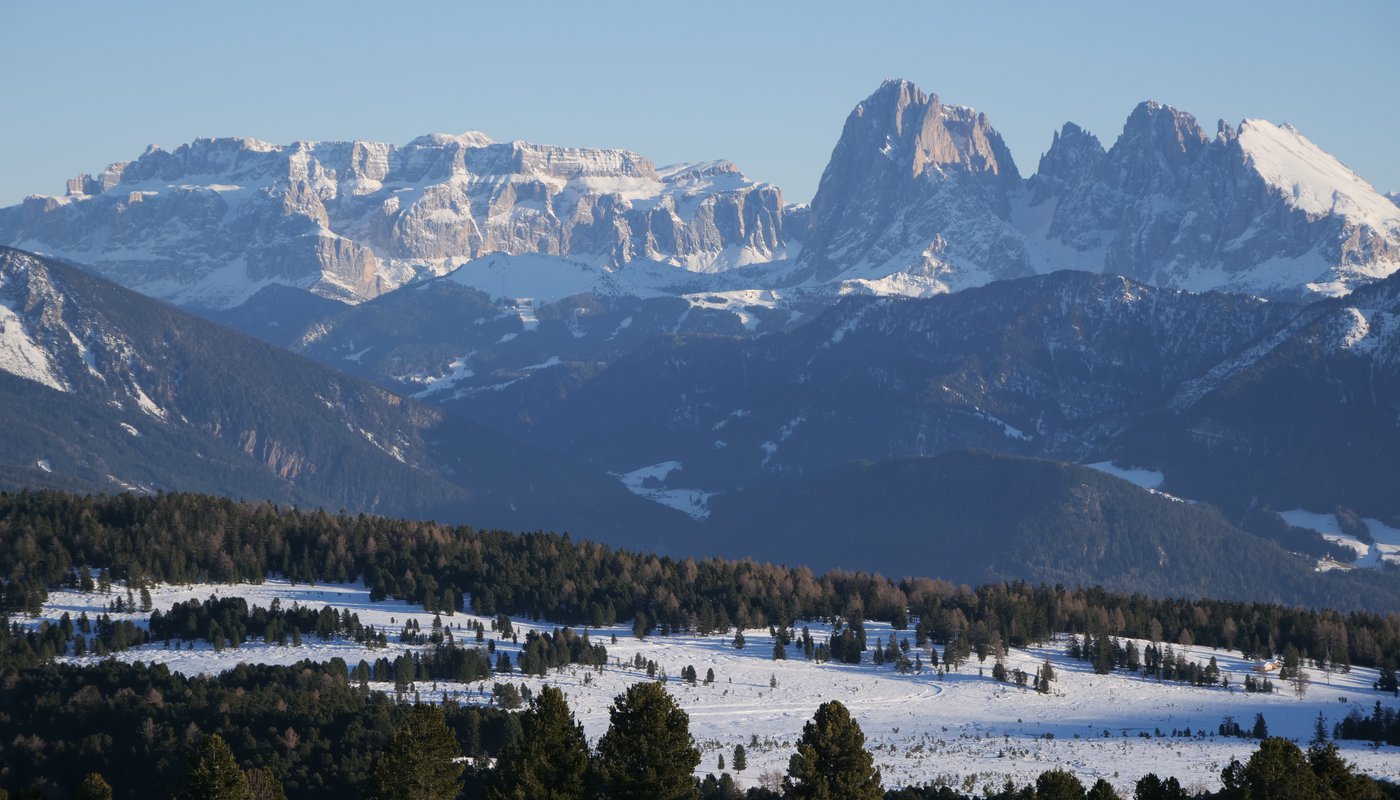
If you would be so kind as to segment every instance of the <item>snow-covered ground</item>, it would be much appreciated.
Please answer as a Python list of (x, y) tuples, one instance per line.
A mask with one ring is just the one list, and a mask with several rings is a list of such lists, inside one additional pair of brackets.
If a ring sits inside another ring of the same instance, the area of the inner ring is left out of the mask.
[(1392, 528), (1375, 519), (1363, 519), (1373, 541), (1363, 542), (1355, 536), (1344, 532), (1335, 514), (1311, 512), (1301, 509), (1278, 512), (1280, 516), (1290, 525), (1317, 531), (1324, 539), (1351, 549), (1357, 555), (1353, 561), (1345, 564), (1327, 558), (1319, 562), (1319, 569), (1352, 568), (1378, 568), (1387, 563), (1400, 564), (1400, 529)]
[[(978, 789), (1009, 776), (1027, 782), (1046, 769), (1065, 766), (1089, 781), (1103, 776), (1123, 790), (1148, 771), (1175, 776), (1186, 786), (1217, 787), (1219, 772), (1231, 758), (1247, 758), (1256, 743), (1213, 734), (1227, 714), (1249, 730), (1257, 713), (1264, 713), (1270, 732), (1307, 742), (1319, 711), (1330, 725), (1358, 706), (1368, 712), (1375, 701), (1394, 708), (1400, 701), (1370, 689), (1376, 672), (1358, 668), (1347, 674), (1310, 671), (1311, 684), (1301, 698), (1287, 685), (1272, 695), (1248, 694), (1239, 689), (1253, 665), (1235, 653), (1186, 646), (1187, 659), (1205, 663), (1213, 654), (1235, 689), (1197, 688), (1118, 674), (1096, 676), (1086, 663), (1068, 660), (1063, 643), (1010, 652), (1007, 668), (1032, 672), (1048, 657), (1058, 677), (1049, 696), (991, 679), (991, 663), (972, 660), (955, 674), (896, 674), (891, 666), (847, 665), (811, 663), (794, 646), (785, 661), (772, 661), (773, 641), (766, 629), (745, 631), (746, 647), (736, 651), (732, 634), (633, 638), (629, 624), (589, 631), (593, 639), (607, 644), (610, 664), (600, 672), (574, 665), (543, 678), (510, 677), (535, 689), (547, 683), (562, 688), (591, 739), (605, 732), (612, 698), (647, 675), (629, 665), (636, 654), (653, 661), (669, 676), (668, 688), (690, 715), (692, 731), (705, 753), (698, 774), (717, 772), (718, 755), (730, 765), (735, 744), (745, 744), (749, 766), (738, 778), (741, 784), (756, 784), (764, 772), (782, 772), (803, 726), (820, 703), (834, 698), (845, 703), (862, 726), (888, 787), (941, 780)], [(253, 643), (216, 653), (207, 642), (166, 649), (160, 642), (116, 655), (122, 660), (162, 663), (187, 674), (220, 672), (243, 662), (284, 664), (341, 657), (352, 667), (361, 659), (392, 658), (407, 646), (395, 641), (399, 628), (412, 618), (428, 632), (434, 618), (420, 607), (396, 601), (371, 602), (367, 590), (355, 585), (298, 585), (271, 579), (261, 585), (158, 587), (151, 592), (155, 609), (216, 594), (244, 596), (251, 605), (289, 604), (350, 609), (365, 623), (388, 629), (389, 649), (371, 650), (345, 639), (324, 642), (307, 633), (300, 648)], [(1345, 756), (1371, 775), (1400, 778), (1400, 748), (1341, 742)], [(54, 592), (33, 625), (68, 614), (99, 613), (115, 595)], [(490, 703), (490, 681), (476, 684), (418, 684), (422, 699), (452, 697), (466, 703)], [(467, 623), (490, 619), (459, 613), (442, 619), (462, 643), (473, 644)], [(694, 666), (701, 678), (712, 668), (717, 679), (712, 685), (689, 686), (678, 678), (685, 666)], [(881, 623), (867, 623), (868, 640), (913, 637)], [(513, 621), (521, 638), (531, 628), (552, 629), (556, 626), (520, 619)], [(809, 622), (813, 637), (823, 642), (830, 626)], [(1186, 738), (1169, 734), (1188, 728), (1208, 734)], [(506, 641), (497, 646), (512, 652), (520, 648)], [(140, 622), (145, 614), (118, 615)]]
[(715, 493), (696, 489), (676, 488), (666, 488), (666, 482), (671, 473), (683, 470), (682, 462), (668, 461), (636, 469), (631, 472), (613, 475), (632, 493), (649, 500), (679, 510), (698, 520), (707, 519), (710, 513), (709, 502)]

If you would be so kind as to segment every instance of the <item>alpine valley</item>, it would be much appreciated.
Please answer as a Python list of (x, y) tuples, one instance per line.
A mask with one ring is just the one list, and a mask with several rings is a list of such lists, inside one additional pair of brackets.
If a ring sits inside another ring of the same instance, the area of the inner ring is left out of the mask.
[(987, 116), (890, 80), (850, 112), (810, 204), (794, 205), (726, 160), (661, 166), (634, 152), (497, 142), (480, 133), (423, 136), (406, 144), (202, 139), (70, 180), (65, 196), (33, 196), (0, 211), (1, 479), (6, 486), (145, 492), (180, 490), (519, 530), (552, 529), (675, 556), (729, 556), (975, 581), (1027, 579), (1171, 594), (1393, 611), (1400, 595), (1400, 206), (1290, 126), (1252, 118), (1208, 132), (1188, 113), (1151, 101), (1132, 109), (1112, 146), (1067, 122), (1026, 178)]

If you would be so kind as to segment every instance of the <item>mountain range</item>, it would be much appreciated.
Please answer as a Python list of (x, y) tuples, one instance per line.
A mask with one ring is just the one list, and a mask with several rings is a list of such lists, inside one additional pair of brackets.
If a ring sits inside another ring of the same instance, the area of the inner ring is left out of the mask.
[[(1319, 558), (1346, 568), (1350, 545), (1284, 521), (1291, 508), (1338, 515), (1362, 541), (1400, 528), (1400, 425), (1400, 207), (1290, 127), (1253, 119), (1206, 134), (1189, 114), (1154, 102), (1138, 105), (1111, 148), (1071, 123), (1056, 134), (1033, 175), (1024, 178), (986, 115), (891, 80), (851, 111), (810, 205), (787, 205), (777, 187), (750, 180), (728, 161), (661, 167), (631, 152), (494, 142), (482, 134), (424, 136), (405, 145), (204, 139), (72, 180), (64, 197), (32, 197), (0, 214), (0, 250), (0, 415), (11, 434), (0, 451), (0, 487), (54, 486), (85, 491), (194, 491), (519, 530), (550, 528), (675, 556), (729, 555), (976, 580), (1031, 579), (1356, 608), (1392, 604), (1400, 581), (1389, 569), (1314, 571)], [(1147, 489), (1081, 466), (1102, 461), (1149, 470), (1159, 478)], [(1225, 561), (1254, 560), (1249, 575), (1210, 566)]]
[[(0, 244), (60, 256), (152, 296), (202, 311), (237, 308), (268, 286), (286, 286), (352, 304), (447, 272), (495, 297), (554, 300), (583, 291), (648, 296), (731, 290), (784, 290), (788, 293), (927, 295), (1065, 268), (1122, 275), (1153, 285), (1194, 290), (1223, 289), (1280, 298), (1344, 293), (1400, 269), (1400, 206), (1288, 125), (1247, 118), (1237, 128), (1220, 121), (1213, 137), (1184, 111), (1151, 101), (1135, 107), (1111, 148), (1071, 122), (1056, 133), (1033, 175), (1025, 179), (986, 114), (927, 95), (907, 81), (890, 80), (850, 112), (810, 206), (787, 206), (779, 188), (747, 179), (732, 162), (716, 161), (661, 167), (630, 151), (495, 142), (482, 133), (425, 136), (401, 146), (367, 141), (272, 144), (248, 138), (200, 139), (170, 151), (153, 146), (139, 157), (70, 181), (64, 196), (34, 196), (0, 211)], [(475, 263), (494, 254), (543, 257), (520, 264)]]

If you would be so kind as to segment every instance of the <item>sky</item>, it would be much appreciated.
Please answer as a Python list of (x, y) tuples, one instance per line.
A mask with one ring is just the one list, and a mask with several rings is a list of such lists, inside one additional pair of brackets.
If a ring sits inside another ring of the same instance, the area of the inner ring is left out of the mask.
[(1135, 104), (1151, 98), (1191, 112), (1213, 133), (1216, 121), (1258, 117), (1291, 124), (1384, 191), (1400, 191), (1400, 6), (1395, 0), (1212, 2), (816, 2), (470, 2), (100, 2), (0, 0), (0, 154), (0, 206), (33, 194), (62, 194), (66, 178), (138, 156), (151, 143), (170, 149), (197, 137), (240, 135), (272, 141), (364, 139), (403, 143), (423, 133), (480, 130), (499, 140), (631, 149), (661, 164), (722, 158), (734, 160), (749, 176), (781, 186), (790, 203), (810, 200), (848, 113), (886, 78), (907, 78), (946, 101), (983, 110), (1006, 141), (1023, 175), (1030, 175), (1058, 127), (1071, 120), (1111, 145)]

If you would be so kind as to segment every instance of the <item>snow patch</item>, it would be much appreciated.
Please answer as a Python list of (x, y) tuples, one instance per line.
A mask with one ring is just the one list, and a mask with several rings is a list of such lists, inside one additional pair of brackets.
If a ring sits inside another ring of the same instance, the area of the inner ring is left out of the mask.
[(5, 304), (0, 303), (0, 370), (63, 392), (72, 391), (59, 376), (47, 352), (31, 337), (18, 314)]
[(1165, 477), (1162, 472), (1141, 468), (1130, 468), (1122, 467), (1110, 461), (1085, 464), (1084, 466), (1127, 481), (1141, 488), (1149, 490), (1159, 490), (1164, 483)]
[(1371, 184), (1288, 125), (1276, 125), (1265, 120), (1245, 119), (1240, 126), (1238, 141), (1250, 164), (1266, 182), (1280, 192), (1289, 204), (1313, 216), (1339, 215), (1382, 232), (1400, 229), (1400, 208), (1378, 192)]
[(641, 497), (683, 512), (697, 520), (704, 520), (710, 515), (709, 502), (716, 493), (693, 489), (673, 489), (663, 488), (670, 473), (684, 469), (680, 461), (667, 461), (637, 469), (627, 473), (612, 473), (629, 491)]

